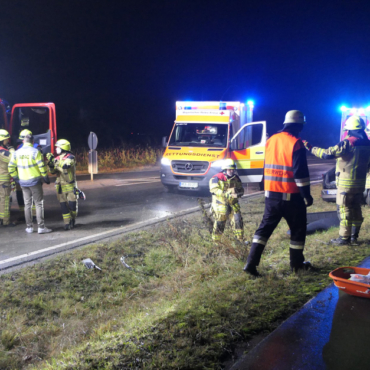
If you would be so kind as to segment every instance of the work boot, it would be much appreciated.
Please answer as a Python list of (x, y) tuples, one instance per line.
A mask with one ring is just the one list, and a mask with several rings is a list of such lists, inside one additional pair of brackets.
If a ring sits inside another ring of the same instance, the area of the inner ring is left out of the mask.
[(296, 273), (299, 271), (302, 271), (315, 270), (312, 265), (309, 261), (304, 261), (301, 266), (297, 267), (292, 267), (291, 270)]
[(14, 223), (8, 223), (6, 224), (2, 223), (3, 227), (13, 227), (17, 225)]
[(39, 226), (38, 230), (38, 234), (42, 234), (51, 233), (52, 231), (53, 230), (46, 228), (48, 227), (40, 228)]
[(358, 243), (358, 237), (353, 235), (351, 237), (351, 244), (353, 244), (357, 245)]
[(331, 239), (330, 242), (331, 244), (338, 245), (349, 245), (351, 241), (351, 238), (349, 237), (347, 238), (339, 237), (335, 239)]
[(70, 222), (70, 229), (73, 229), (75, 225), (75, 219), (71, 219)]
[(247, 263), (243, 269), (245, 272), (255, 277), (259, 277), (262, 275), (257, 271), (256, 266), (255, 266), (249, 263)]
[(67, 230), (71, 230), (71, 225), (69, 224), (65, 224), (64, 226), (64, 230), (69, 231)]

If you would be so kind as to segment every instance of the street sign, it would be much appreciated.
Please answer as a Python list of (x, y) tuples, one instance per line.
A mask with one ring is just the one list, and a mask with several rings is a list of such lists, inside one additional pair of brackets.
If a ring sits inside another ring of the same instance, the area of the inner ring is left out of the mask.
[(90, 132), (88, 139), (88, 145), (90, 150), (96, 150), (98, 144), (98, 140), (97, 136), (94, 132)]

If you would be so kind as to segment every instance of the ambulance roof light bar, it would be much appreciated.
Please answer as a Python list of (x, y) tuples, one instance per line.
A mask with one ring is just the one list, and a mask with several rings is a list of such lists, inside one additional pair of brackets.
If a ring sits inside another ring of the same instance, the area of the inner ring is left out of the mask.
[(370, 111), (370, 106), (369, 106), (366, 108), (348, 108), (345, 106), (343, 106), (339, 109), (343, 112), (341, 113), (348, 113), (352, 115), (357, 114), (363, 116), (361, 115), (365, 115), (365, 110), (368, 111)]

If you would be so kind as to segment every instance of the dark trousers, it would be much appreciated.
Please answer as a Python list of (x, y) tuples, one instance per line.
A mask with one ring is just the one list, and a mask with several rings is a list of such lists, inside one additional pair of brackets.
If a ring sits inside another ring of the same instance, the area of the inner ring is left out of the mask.
[(262, 253), (269, 238), (283, 217), (287, 222), (291, 232), (290, 251), (290, 266), (293, 268), (301, 267), (304, 261), (303, 249), (305, 244), (307, 219), (306, 208), (304, 201), (300, 194), (296, 194), (292, 199), (288, 201), (279, 199), (265, 198), (265, 209), (262, 221), (253, 238), (253, 242), (251, 248), (247, 261), (250, 265), (258, 266), (261, 258)]

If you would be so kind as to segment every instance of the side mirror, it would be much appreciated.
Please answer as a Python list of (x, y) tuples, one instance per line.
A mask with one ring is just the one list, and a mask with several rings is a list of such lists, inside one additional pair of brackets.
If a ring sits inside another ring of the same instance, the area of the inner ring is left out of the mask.
[(237, 143), (236, 139), (232, 139), (230, 142), (230, 150), (235, 151), (233, 150), (237, 150)]
[(168, 145), (167, 141), (167, 137), (162, 137), (162, 147), (167, 147), (167, 143)]

